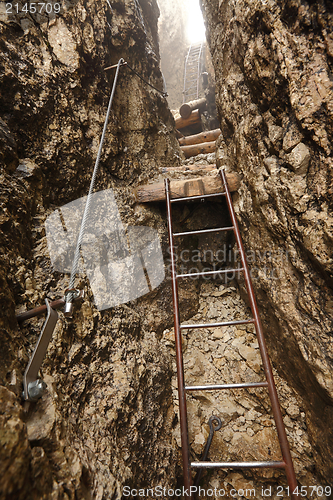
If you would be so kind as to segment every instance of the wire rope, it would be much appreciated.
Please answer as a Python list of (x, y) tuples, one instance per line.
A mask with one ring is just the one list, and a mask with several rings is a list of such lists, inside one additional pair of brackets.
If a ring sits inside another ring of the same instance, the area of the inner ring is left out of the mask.
[(119, 73), (120, 66), (124, 64), (124, 60), (122, 57), (118, 62), (112, 89), (105, 120), (102, 134), (95, 164), (91, 180), (81, 224), (76, 246), (72, 267), (71, 272), (68, 290), (65, 296), (66, 303), (65, 308), (72, 303), (74, 295), (73, 290), (81, 253), (81, 247), (84, 233), (89, 215), (89, 211), (91, 203), (91, 200), (94, 189), (104, 141), (110, 113), (115, 92)]

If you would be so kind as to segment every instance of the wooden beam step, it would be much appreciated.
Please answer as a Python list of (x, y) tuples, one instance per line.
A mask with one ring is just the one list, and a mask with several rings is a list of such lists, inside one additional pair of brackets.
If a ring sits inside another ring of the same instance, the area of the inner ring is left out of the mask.
[[(171, 199), (184, 197), (218, 193), (222, 191), (222, 186), (220, 174), (218, 173), (207, 176), (191, 179), (179, 180), (170, 180), (170, 187)], [(143, 203), (161, 201), (165, 201), (165, 189), (164, 182), (140, 186), (134, 190), (137, 203)], [(238, 174), (234, 173), (227, 173), (226, 176), (229, 188), (231, 192), (237, 191), (240, 184), (240, 180)]]
[(216, 165), (214, 164), (206, 164), (202, 165), (198, 164), (196, 165), (184, 165), (176, 167), (166, 167), (162, 168), (162, 173), (173, 172), (178, 172), (182, 173), (191, 172), (195, 172), (201, 170), (209, 171), (214, 170), (216, 170)]
[(175, 118), (175, 121), (176, 129), (181, 129), (201, 122), (201, 114), (199, 110), (195, 110), (190, 114), (189, 118), (185, 119), (181, 117), (177, 118)]
[(193, 110), (200, 109), (201, 111), (205, 109), (207, 104), (206, 98), (199, 98), (201, 99), (194, 100), (187, 103), (182, 104), (182, 105), (179, 110), (179, 114), (180, 114), (182, 118), (186, 119), (189, 118)]
[(198, 134), (193, 135), (179, 138), (179, 143), (181, 146), (198, 144), (202, 143), (215, 141), (219, 136), (221, 134), (221, 130), (219, 129), (214, 129), (216, 130), (205, 131)]
[(184, 137), (184, 136), (177, 128), (176, 131), (176, 135), (177, 139), (185, 138)]
[(213, 142), (207, 142), (185, 146), (181, 146), (181, 150), (182, 150), (186, 158), (191, 158), (189, 157), (195, 156), (199, 154), (205, 154), (215, 152), (216, 146), (215, 141), (211, 141)]

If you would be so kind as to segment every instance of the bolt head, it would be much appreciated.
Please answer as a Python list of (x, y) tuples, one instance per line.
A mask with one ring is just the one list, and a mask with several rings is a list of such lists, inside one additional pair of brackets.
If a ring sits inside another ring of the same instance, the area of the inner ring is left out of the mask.
[(47, 385), (43, 380), (37, 379), (37, 380), (28, 384), (28, 392), (29, 400), (34, 402), (41, 398), (46, 389)]

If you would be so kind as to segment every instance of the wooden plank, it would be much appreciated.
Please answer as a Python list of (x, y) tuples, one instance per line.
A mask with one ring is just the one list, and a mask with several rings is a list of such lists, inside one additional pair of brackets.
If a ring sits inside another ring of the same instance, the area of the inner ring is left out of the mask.
[(184, 138), (184, 136), (180, 131), (176, 129), (176, 137), (179, 139)]
[(181, 118), (181, 116), (178, 110), (171, 110), (171, 112), (175, 121), (176, 121), (176, 120)]
[(194, 110), (191, 114), (188, 119), (183, 119), (182, 117), (176, 118), (175, 119), (176, 129), (181, 129), (201, 122), (201, 114), (199, 110)]
[(216, 165), (214, 164), (208, 164), (202, 165), (196, 164), (198, 165), (184, 165), (177, 167), (166, 167), (162, 168), (162, 173), (171, 172), (185, 172), (183, 173), (190, 172), (194, 172), (200, 170), (205, 170), (209, 171), (212, 170), (216, 170)]
[[(221, 192), (222, 186), (220, 175), (217, 171), (216, 175), (206, 176), (192, 179), (178, 180), (170, 180), (170, 186), (171, 198), (179, 198), (204, 194), (213, 194)], [(137, 203), (144, 203), (165, 200), (165, 189), (164, 182), (158, 183), (140, 186), (134, 190)], [(226, 176), (229, 188), (231, 192), (237, 191), (240, 185), (240, 180), (238, 174), (234, 173), (226, 173)]]
[(179, 143), (181, 146), (199, 144), (201, 143), (214, 141), (218, 138), (221, 133), (221, 129), (216, 129), (214, 130), (206, 131), (190, 136), (179, 138)]
[(204, 110), (206, 107), (207, 103), (206, 98), (201, 98), (182, 104), (182, 105), (179, 110), (179, 114), (180, 114), (182, 118), (186, 119), (189, 118), (193, 110), (200, 109), (200, 111)]
[(185, 146), (181, 146), (181, 150), (182, 150), (186, 158), (189, 158), (197, 155), (203, 153), (205, 154), (215, 152), (216, 148), (215, 140), (211, 142), (204, 142), (204, 143)]

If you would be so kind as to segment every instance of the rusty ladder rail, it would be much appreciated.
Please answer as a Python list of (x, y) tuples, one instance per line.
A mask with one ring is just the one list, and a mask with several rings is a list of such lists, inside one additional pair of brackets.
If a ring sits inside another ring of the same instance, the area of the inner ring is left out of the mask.
[[(181, 324), (180, 319), (178, 293), (178, 280), (194, 275), (186, 274), (177, 275), (174, 248), (174, 238), (185, 233), (173, 233), (171, 204), (175, 202), (186, 201), (199, 198), (203, 199), (212, 197), (212, 195), (203, 195), (184, 198), (171, 198), (169, 179), (165, 179), (166, 202), (167, 206), (168, 231), (170, 248), (172, 288), (174, 320), (177, 372), (181, 436), (184, 488), (189, 490), (192, 484), (191, 469), (214, 468), (232, 469), (253, 468), (270, 468), (285, 469), (286, 476), (292, 499), (295, 500), (299, 498), (296, 478), (277, 393), (258, 309), (245, 253), (226, 178), (225, 172), (220, 170), (222, 191), (218, 195), (226, 197), (228, 209), (232, 223), (231, 227), (217, 229), (217, 231), (232, 230), (235, 236), (242, 264), (242, 268), (229, 270), (226, 272), (243, 272), (250, 302), (253, 319), (240, 321), (230, 321), (211, 324)], [(271, 403), (283, 460), (279, 461), (247, 462), (190, 462), (186, 393), (191, 391), (236, 389), (243, 388), (255, 388), (258, 387), (267, 387)], [(266, 381), (255, 383), (221, 384), (214, 385), (190, 386), (185, 386), (182, 347), (182, 337), (181, 330), (186, 329), (214, 327), (240, 324), (241, 323), (254, 323), (265, 374)], [(213, 273), (195, 273), (196, 276), (202, 276)], [(203, 231), (190, 231), (197, 234)], [(215, 276), (218, 271), (214, 271)]]

